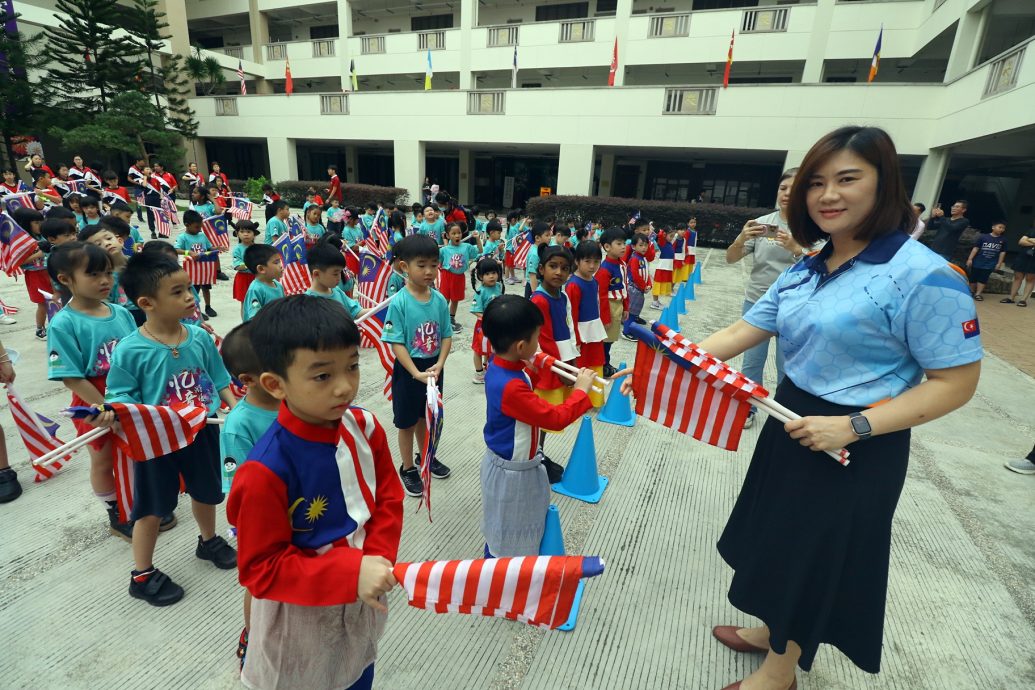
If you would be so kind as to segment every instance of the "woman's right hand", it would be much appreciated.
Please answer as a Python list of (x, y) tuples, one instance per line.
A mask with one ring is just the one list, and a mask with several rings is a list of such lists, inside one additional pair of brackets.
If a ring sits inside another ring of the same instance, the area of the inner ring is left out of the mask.
[(767, 228), (764, 224), (759, 224), (756, 220), (752, 219), (747, 221), (743, 227), (741, 232), (737, 239), (738, 242), (742, 243), (748, 240), (757, 238), (765, 234)]

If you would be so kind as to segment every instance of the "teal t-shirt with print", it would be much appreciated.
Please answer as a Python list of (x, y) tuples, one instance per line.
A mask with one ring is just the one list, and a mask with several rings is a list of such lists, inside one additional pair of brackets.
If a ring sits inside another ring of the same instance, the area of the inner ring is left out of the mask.
[(306, 223), (306, 234), (311, 237), (318, 239), (324, 235), (326, 231), (325, 227), (321, 224), (310, 224)]
[(229, 493), (235, 472), (247, 459), (255, 445), (277, 419), (278, 411), (264, 409), (250, 403), (246, 397), (238, 402), (236, 406), (226, 415), (223, 427), (220, 432), (220, 443), (222, 490), (224, 494)]
[(361, 307), (359, 303), (351, 298), (339, 287), (335, 287), (328, 293), (320, 293), (311, 288), (305, 292), (306, 295), (323, 298), (330, 299), (342, 305), (354, 320), (359, 314)]
[(219, 392), (230, 385), (230, 377), (209, 334), (198, 327), (184, 326), (187, 335), (177, 349), (179, 356), (174, 357), (169, 347), (149, 339), (136, 330), (122, 339), (114, 350), (107, 379), (106, 401), (155, 405), (183, 404), (208, 407), (209, 415), (215, 415), (220, 405)]
[(134, 332), (137, 327), (131, 314), (123, 307), (105, 303), (109, 310), (108, 316), (96, 317), (77, 311), (71, 305), (61, 309), (51, 320), (47, 331), (48, 353), (48, 380), (59, 380), (70, 378), (88, 378), (107, 375), (115, 346), (119, 341)]
[(404, 345), (412, 358), (423, 359), (437, 357), (441, 350), (441, 344), (444, 339), (452, 337), (452, 328), (448, 305), (444, 297), (438, 291), (432, 290), (427, 301), (421, 302), (407, 290), (402, 290), (390, 301), (383, 330), (382, 341)]
[(386, 292), (389, 297), (402, 290), (405, 286), (406, 280), (406, 276), (394, 270), (393, 271), (389, 279)]
[(494, 286), (490, 287), (482, 286), (476, 294), (470, 312), (478, 314), (484, 314), (486, 308), (491, 301), (502, 294), (502, 286), (498, 281)]
[(529, 248), (527, 255), (526, 270), (526, 282), (528, 276), (535, 275), (539, 266), (540, 261), (539, 258), (538, 247), (534, 245)]
[(486, 256), (498, 259), (502, 252), (503, 241), (484, 240), (481, 256)]
[(288, 232), (288, 226), (281, 220), (274, 216), (267, 222), (266, 229), (266, 238), (267, 242), (272, 243), (273, 240), (280, 235)]
[(207, 236), (201, 232), (194, 234), (183, 232), (177, 236), (174, 247), (180, 250), (186, 251), (201, 252), (211, 250), (213, 247)]
[(440, 248), (440, 267), (443, 269), (455, 274), (462, 274), (466, 273), (470, 261), (477, 259), (479, 255), (477, 246), (464, 243), (457, 245), (449, 244)]
[(238, 244), (233, 248), (231, 256), (232, 258), (231, 264), (234, 269), (242, 266), (246, 266), (244, 258), (245, 251), (247, 250), (249, 245), (239, 244)]
[(216, 215), (216, 209), (214, 204), (210, 201), (203, 204), (195, 205), (191, 204), (194, 210), (201, 215), (203, 220)]
[(435, 238), (436, 242), (441, 244), (443, 234), (446, 228), (445, 222), (440, 217), (433, 223), (428, 223), (426, 220), (422, 221), (418, 227), (418, 233), (429, 235)]
[(362, 229), (357, 226), (350, 227), (347, 225), (342, 229), (341, 236), (344, 242), (351, 247), (355, 247), (364, 240), (364, 235)]
[(242, 321), (248, 321), (254, 317), (262, 307), (271, 302), (284, 297), (285, 295), (283, 288), (278, 281), (274, 281), (272, 285), (268, 285), (257, 278), (250, 284), (243, 303), (243, 316)]

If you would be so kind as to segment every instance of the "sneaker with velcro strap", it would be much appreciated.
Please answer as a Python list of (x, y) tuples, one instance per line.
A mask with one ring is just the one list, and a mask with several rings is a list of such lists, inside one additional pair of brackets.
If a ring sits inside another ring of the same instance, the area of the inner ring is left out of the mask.
[[(451, 473), (451, 469), (442, 463), (435, 456), (432, 460), (430, 471), (433, 478), (442, 479), (449, 477)], [(420, 467), (421, 463), (421, 459), (419, 453), (415, 457), (415, 466)]]
[(229, 570), (237, 568), (237, 554), (235, 549), (229, 545), (222, 536), (216, 535), (205, 542), (199, 534), (196, 550), (197, 558), (210, 561), (219, 569)]
[(158, 607), (171, 605), (176, 603), (184, 597), (184, 590), (166, 575), (156, 568), (142, 572), (132, 571), (129, 589), (129, 593), (132, 597), (144, 600), (150, 605)]

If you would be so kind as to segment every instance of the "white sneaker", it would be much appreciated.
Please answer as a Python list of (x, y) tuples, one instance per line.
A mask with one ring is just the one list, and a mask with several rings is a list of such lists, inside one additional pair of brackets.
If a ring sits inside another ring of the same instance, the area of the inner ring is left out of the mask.
[(4, 314), (0, 314), (0, 325), (11, 325), (16, 323), (16, 320), (8, 315)]
[(749, 429), (754, 426), (755, 421), (756, 413), (749, 413), (744, 423), (743, 429)]
[(481, 371), (476, 371), (472, 380), (473, 383), (478, 384), (485, 384), (485, 371), (483, 370)]
[(651, 309), (658, 310), (662, 310), (663, 306), (660, 302), (656, 301), (657, 302), (653, 302), (649, 305)]
[(1009, 461), (1003, 464), (1007, 469), (1020, 474), (1031, 475), (1035, 474), (1035, 463), (1027, 459), (1021, 458), (1021, 459)]

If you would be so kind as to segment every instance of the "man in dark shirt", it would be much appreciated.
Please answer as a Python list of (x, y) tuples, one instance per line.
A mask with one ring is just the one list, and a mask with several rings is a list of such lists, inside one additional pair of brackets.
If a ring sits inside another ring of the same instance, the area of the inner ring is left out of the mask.
[(969, 226), (969, 221), (964, 215), (967, 209), (967, 201), (959, 200), (952, 205), (949, 218), (945, 218), (943, 209), (939, 206), (933, 210), (926, 228), (936, 231), (931, 244), (931, 249), (946, 259), (950, 261), (961, 235)]

